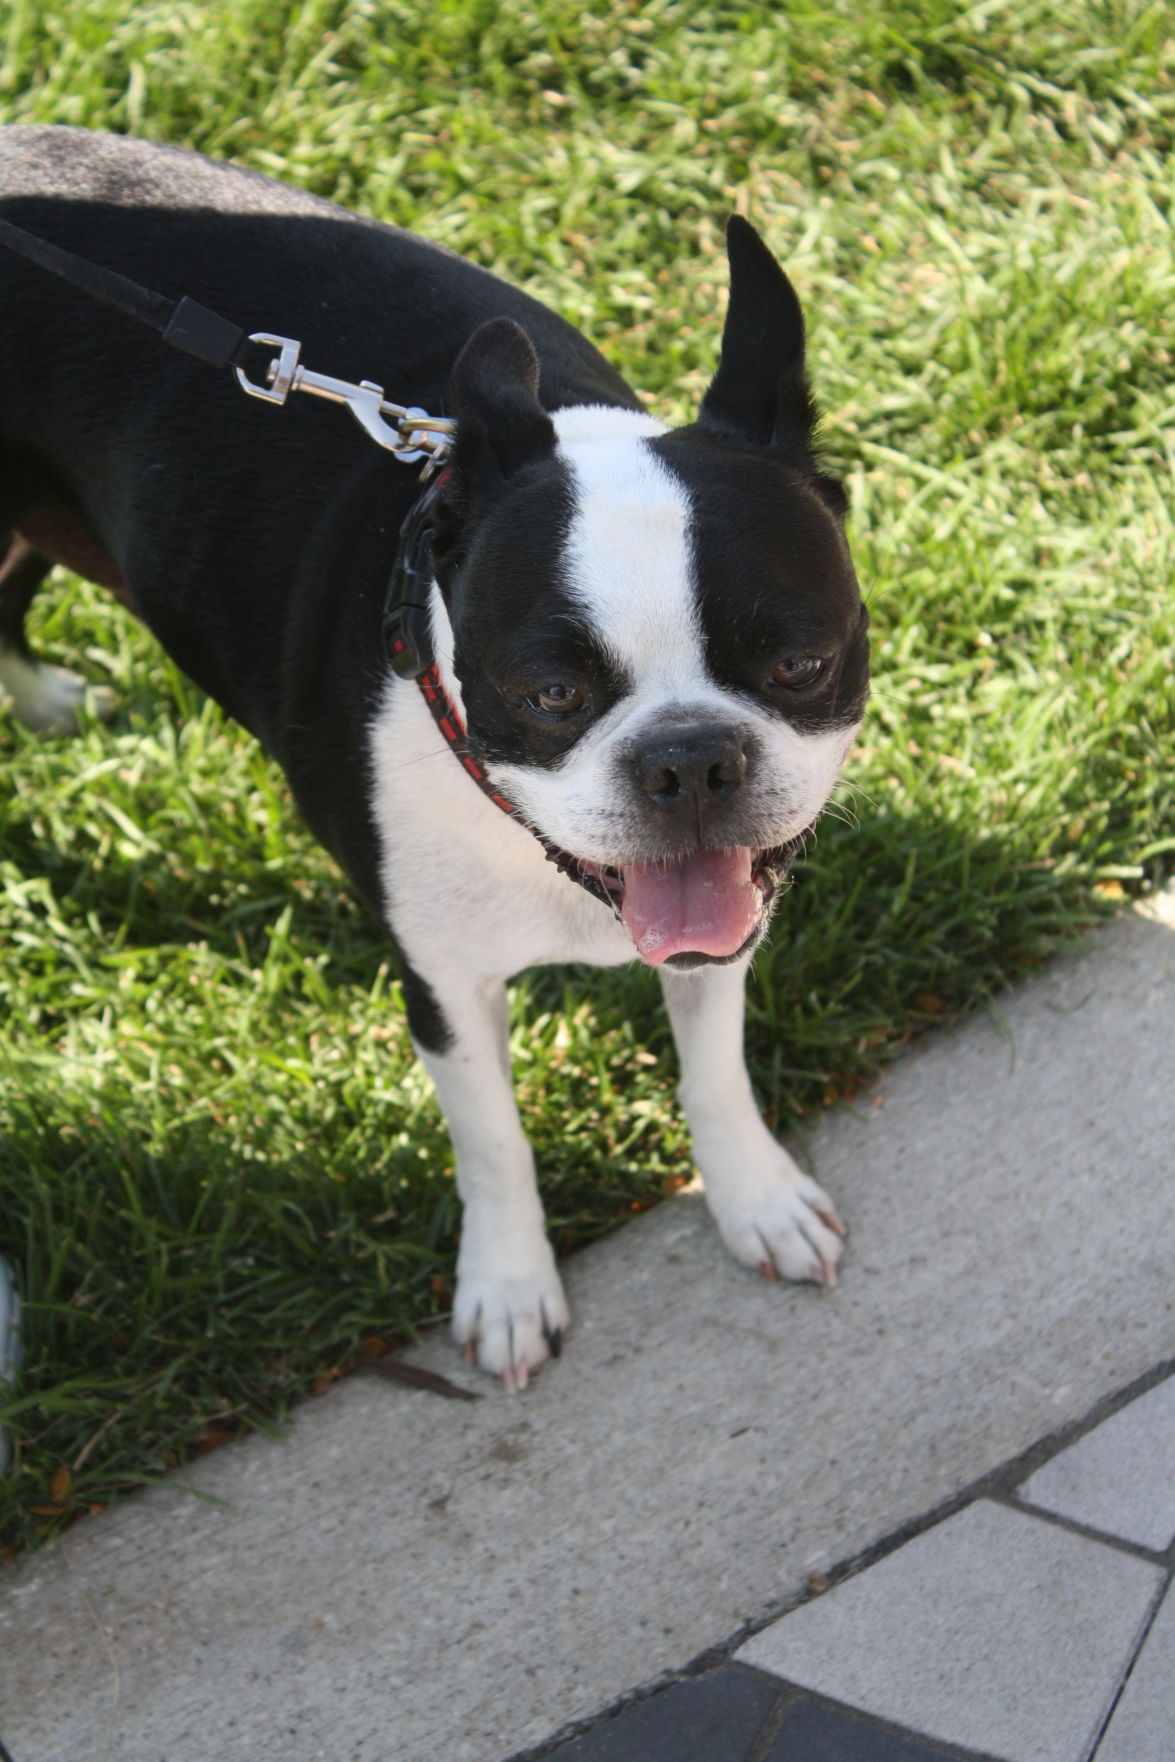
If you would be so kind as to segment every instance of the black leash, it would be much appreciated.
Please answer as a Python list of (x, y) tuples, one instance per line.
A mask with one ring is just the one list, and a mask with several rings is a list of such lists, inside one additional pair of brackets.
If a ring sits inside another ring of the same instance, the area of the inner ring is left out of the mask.
[(218, 368), (241, 364), (249, 336), (242, 328), (185, 295), (177, 302), (102, 266), (97, 265), (0, 218), (0, 241), (23, 257), (88, 294), (159, 332), (163, 341)]

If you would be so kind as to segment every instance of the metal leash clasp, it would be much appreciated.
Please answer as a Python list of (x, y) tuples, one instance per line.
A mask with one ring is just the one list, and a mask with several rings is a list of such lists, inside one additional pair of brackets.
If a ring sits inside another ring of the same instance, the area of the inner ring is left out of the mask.
[(453, 420), (431, 416), (421, 408), (399, 405), (385, 398), (382, 386), (369, 381), (349, 382), (310, 370), (299, 363), (301, 342), (268, 333), (253, 333), (248, 343), (273, 351), (262, 383), (250, 378), (243, 366), (234, 367), (238, 383), (247, 394), (283, 406), (291, 391), (301, 391), (346, 405), (362, 428), (376, 443), (392, 452), (400, 462), (435, 461), (448, 449), (456, 425)]

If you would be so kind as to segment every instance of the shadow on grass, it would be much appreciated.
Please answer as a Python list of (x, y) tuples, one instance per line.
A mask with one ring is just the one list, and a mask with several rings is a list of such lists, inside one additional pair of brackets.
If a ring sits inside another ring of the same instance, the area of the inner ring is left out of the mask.
[(148, 1147), (67, 1095), (51, 1120), (13, 1108), (0, 1143), (0, 1244), (23, 1293), (23, 1363), (16, 1395), (0, 1411), (15, 1447), (13, 1470), (0, 1485), (0, 1548), (20, 1545), (170, 1469), (214, 1435), (278, 1421), (287, 1406), (375, 1332), (404, 1338), (441, 1306), (435, 1278), (452, 1264), (457, 1214), (451, 1183), (440, 1177), (407, 1187), (396, 1155), (380, 1170), (344, 1182), (326, 1179), (307, 1162), (238, 1161), (212, 1122), (181, 1123), (162, 1145)]

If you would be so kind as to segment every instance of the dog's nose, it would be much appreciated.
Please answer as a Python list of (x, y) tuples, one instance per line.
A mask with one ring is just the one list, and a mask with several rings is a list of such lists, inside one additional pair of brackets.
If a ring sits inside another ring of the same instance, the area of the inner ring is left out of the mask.
[(692, 819), (728, 802), (739, 791), (747, 775), (749, 762), (747, 749), (737, 730), (726, 726), (710, 724), (689, 724), (660, 730), (641, 744), (633, 756), (633, 773), (639, 789), (658, 809), (675, 816), (682, 813)]

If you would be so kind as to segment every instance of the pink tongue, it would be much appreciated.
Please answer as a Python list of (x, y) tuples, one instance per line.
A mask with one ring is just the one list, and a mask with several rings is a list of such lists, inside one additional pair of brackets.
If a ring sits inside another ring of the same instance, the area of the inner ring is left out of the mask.
[(628, 865), (623, 869), (624, 891), (621, 917), (644, 962), (659, 965), (671, 956), (686, 951), (719, 956), (735, 954), (751, 934), (760, 916), (761, 894), (751, 879), (752, 850), (742, 848), (729, 850), (703, 850), (676, 861)]

